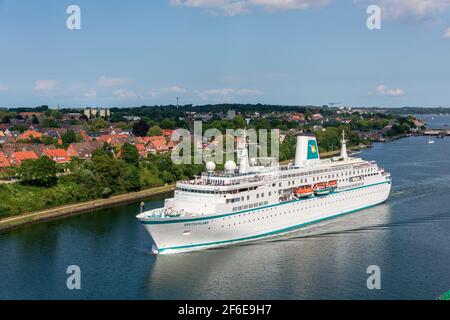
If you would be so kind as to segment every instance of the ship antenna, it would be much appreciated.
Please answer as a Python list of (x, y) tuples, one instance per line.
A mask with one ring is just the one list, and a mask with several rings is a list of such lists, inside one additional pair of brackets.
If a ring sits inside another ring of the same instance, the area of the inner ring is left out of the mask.
[(345, 132), (343, 129), (342, 133), (341, 148), (340, 158), (346, 159), (348, 158), (347, 147), (346, 145), (347, 141), (345, 138)]

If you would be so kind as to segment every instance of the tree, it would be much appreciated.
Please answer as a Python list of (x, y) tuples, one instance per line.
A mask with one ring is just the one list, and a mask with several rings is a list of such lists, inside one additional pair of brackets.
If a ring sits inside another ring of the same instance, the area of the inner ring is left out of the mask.
[(167, 118), (165, 118), (162, 122), (161, 120), (160, 127), (163, 129), (175, 129), (175, 123), (176, 125), (175, 121)]
[(59, 120), (62, 118), (62, 113), (60, 111), (56, 110), (51, 110), (51, 114), (50, 112), (52, 118)]
[(154, 126), (150, 128), (147, 133), (147, 136), (162, 136), (163, 134), (162, 129), (158, 126)]
[[(91, 168), (85, 168), (83, 167), (78, 170), (74, 170), (74, 172), (69, 176), (70, 180), (80, 186), (77, 196), (78, 200), (87, 200), (95, 198), (100, 197), (103, 190), (100, 186), (97, 178), (92, 171)], [(85, 166), (88, 167), (88, 165)]]
[(41, 127), (46, 128), (58, 128), (59, 126), (58, 122), (54, 119), (44, 118), (41, 123)]
[(121, 151), (121, 156), (123, 160), (127, 163), (136, 166), (140, 165), (139, 164), (139, 154), (137, 148), (133, 145), (129, 143), (126, 143), (122, 146)]
[(47, 157), (43, 156), (36, 160), (27, 160), (23, 161), (17, 172), (18, 179), (22, 184), (35, 186), (42, 187), (51, 187), (57, 184), (56, 165), (54, 161)]
[(97, 118), (92, 121), (91, 129), (94, 131), (100, 131), (98, 130), (106, 128), (108, 127), (108, 123), (105, 119), (101, 118)]
[(49, 109), (48, 105), (42, 105), (40, 106), (35, 108), (37, 112), (43, 112), (48, 110)]
[(5, 115), (2, 119), (2, 123), (9, 124), (10, 122), (10, 117), (7, 115)]
[(141, 185), (140, 180), (140, 174), (139, 170), (136, 166), (132, 165), (126, 165), (121, 171), (120, 180), (119, 178), (120, 183), (120, 187), (125, 191), (130, 192), (139, 190)]
[(107, 156), (112, 158), (113, 154), (112, 152), (113, 148), (109, 143), (105, 142), (104, 143), (102, 147), (97, 149), (92, 152), (92, 158), (97, 157), (103, 156)]
[(149, 129), (149, 126), (146, 121), (142, 120), (139, 121), (133, 125), (133, 134), (138, 137), (142, 137), (146, 136)]
[(44, 144), (45, 145), (49, 145), (56, 144), (58, 142), (57, 139), (52, 138), (52, 137), (47, 135), (43, 135), (40, 140), (40, 142)]
[(75, 131), (70, 129), (71, 130), (67, 130), (61, 137), (61, 138), (63, 142), (63, 146), (65, 149), (72, 143), (82, 141), (79, 139), (81, 138), (76, 135)]
[(26, 129), (28, 129), (24, 126), (17, 124), (14, 125), (8, 129), (11, 131), (19, 131), (21, 133), (25, 132)]
[(32, 121), (31, 119), (32, 124), (36, 125), (40, 123), (39, 122), (38, 118), (34, 115), (33, 114)]
[[(102, 189), (101, 192), (104, 196), (108, 196), (112, 193), (116, 192), (119, 188), (120, 181), (119, 180), (120, 175), (123, 168), (121, 167), (120, 162), (109, 156), (105, 155), (98, 156), (92, 157), (92, 161), (94, 165), (94, 176), (98, 179), (100, 188)], [(105, 188), (109, 188), (112, 192), (105, 192)]]
[(239, 115), (235, 117), (232, 122), (233, 122), (235, 130), (236, 129), (245, 129), (247, 125), (246, 121), (245, 120), (242, 116)]

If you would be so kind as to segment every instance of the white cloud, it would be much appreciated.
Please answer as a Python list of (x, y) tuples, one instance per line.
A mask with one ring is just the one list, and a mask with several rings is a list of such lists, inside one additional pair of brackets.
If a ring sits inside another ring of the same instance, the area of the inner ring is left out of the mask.
[(249, 89), (243, 88), (245, 89), (240, 89), (235, 92), (239, 95), (262, 95), (263, 93), (262, 91), (254, 89)]
[(263, 92), (259, 90), (253, 89), (241, 88), (243, 89), (221, 88), (216, 88), (214, 89), (210, 89), (201, 91), (199, 90), (194, 91), (194, 95), (195, 94), (202, 100), (227, 101), (233, 97), (240, 96), (248, 96), (252, 95), (254, 96), (258, 96), (263, 94)]
[(265, 8), (273, 10), (304, 10), (314, 5), (318, 6), (322, 6), (327, 4), (332, 0), (249, 0), (248, 2), (251, 4), (265, 7)]
[(118, 98), (138, 98), (138, 96), (134, 91), (125, 89), (118, 89), (113, 92), (114, 96)]
[(208, 95), (218, 95), (222, 96), (235, 95), (258, 95), (262, 94), (262, 92), (258, 90), (250, 89), (245, 89), (247, 88), (241, 89), (220, 88), (216, 89), (211, 89), (204, 91), (203, 90), (203, 94)]
[[(228, 16), (234, 16), (250, 12), (256, 8), (262, 8), (270, 11), (281, 10), (305, 10), (314, 6), (318, 7), (325, 6), (334, 0), (169, 0), (170, 6), (197, 8), (204, 9), (213, 14), (218, 14)], [(440, 14), (444, 14), (450, 7), (450, 0), (379, 0), (375, 3), (382, 8), (383, 18), (394, 20), (415, 18), (420, 20), (432, 18)], [(374, 4), (372, 0), (353, 0), (354, 3), (367, 5)]]
[(130, 78), (126, 77), (113, 77), (101, 76), (97, 81), (97, 86), (100, 87), (104, 88), (121, 86), (127, 84), (131, 81)]
[(403, 89), (397, 88), (394, 89), (388, 88), (383, 84), (380, 84), (376, 89), (377, 94), (382, 95), (395, 97), (402, 96), (406, 93), (402, 90)]
[(148, 97), (153, 98), (157, 97), (158, 96), (158, 92), (155, 90), (149, 90), (147, 94)]
[(6, 91), (9, 89), (1, 83), (0, 84), (0, 91)]
[(219, 89), (211, 89), (204, 91), (203, 90), (203, 94), (208, 95), (220, 95), (224, 96), (229, 95), (235, 92), (235, 90), (233, 89), (225, 88), (221, 88)]
[(59, 81), (52, 79), (39, 79), (41, 80), (36, 80), (35, 83), (34, 90), (41, 91), (52, 91), (56, 89), (59, 84)]
[(233, 16), (244, 13), (248, 12), (247, 4), (248, 0), (169, 0), (169, 4), (173, 6), (178, 6), (207, 9), (214, 14), (219, 14), (227, 16)]
[(446, 29), (443, 36), (445, 38), (450, 39), (450, 27)]
[(95, 99), (97, 96), (97, 92), (94, 90), (90, 90), (88, 91), (83, 95), (87, 98), (90, 99)]
[(147, 96), (151, 98), (154, 98), (158, 96), (163, 96), (173, 94), (178, 94), (187, 93), (188, 91), (187, 89), (181, 86), (177, 85), (173, 85), (173, 86), (166, 87), (155, 89), (151, 89), (147, 92)]
[[(432, 19), (446, 12), (450, 7), (450, 0), (379, 0), (376, 4), (380, 6), (382, 10), (382, 19), (401, 20), (411, 20), (409, 19), (421, 20)], [(359, 3), (374, 4), (372, 0), (354, 0), (355, 3)]]
[(219, 14), (227, 16), (234, 16), (250, 12), (252, 7), (258, 7), (270, 10), (304, 10), (313, 5), (323, 6), (332, 0), (169, 0), (169, 4), (173, 6), (179, 6), (205, 9), (214, 14)]
[(186, 89), (177, 85), (175, 85), (173, 86), (160, 89), (161, 92), (174, 93), (183, 93), (187, 91)]

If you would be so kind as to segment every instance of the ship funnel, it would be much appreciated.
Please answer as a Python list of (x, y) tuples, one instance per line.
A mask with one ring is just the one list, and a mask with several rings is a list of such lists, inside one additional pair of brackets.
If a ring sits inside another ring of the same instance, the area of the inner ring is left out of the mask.
[(297, 136), (297, 141), (295, 157), (294, 166), (297, 167), (302, 167), (312, 162), (316, 162), (316, 161), (320, 160), (319, 152), (316, 138), (311, 135), (307, 135), (301, 134)]

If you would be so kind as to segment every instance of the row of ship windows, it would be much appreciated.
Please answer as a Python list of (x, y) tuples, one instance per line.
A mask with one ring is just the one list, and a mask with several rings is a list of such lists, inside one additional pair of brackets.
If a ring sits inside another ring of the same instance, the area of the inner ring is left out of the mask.
[[(283, 179), (296, 177), (301, 176), (318, 174), (322, 173), (327, 172), (332, 169), (324, 169), (322, 170), (318, 170), (309, 172), (293, 174), (282, 175), (281, 178)], [(375, 171), (375, 168), (371, 167), (372, 168), (361, 169), (350, 171), (348, 171), (340, 173), (340, 177), (351, 175), (373, 172)], [(339, 177), (339, 173), (335, 173), (337, 174), (333, 174), (317, 177), (317, 179), (327, 179), (337, 178)], [(349, 166), (342, 168), (337, 168), (331, 170), (336, 170), (340, 170), (351, 169), (351, 166)]]
[[(353, 195), (348, 197), (326, 202), (319, 204), (313, 204), (296, 210), (292, 210), (292, 212), (298, 212), (331, 204), (350, 200), (367, 196), (372, 196), (383, 191), (384, 190), (376, 190), (371, 192), (363, 194)], [(244, 217), (248, 215), (254, 215), (255, 211), (250, 212), (222, 218), (222, 220)], [(270, 207), (272, 208), (268, 208), (256, 211), (256, 213), (261, 213), (269, 211), (276, 209), (275, 207)], [(288, 213), (292, 213), (290, 209), (289, 211), (282, 213), (275, 214), (274, 216), (280, 215)], [(329, 196), (329, 197), (333, 198), (338, 197), (337, 193)], [(359, 191), (354, 190), (353, 191), (349, 191), (349, 193), (353, 194)], [(310, 202), (316, 199), (311, 199), (309, 200), (305, 200), (305, 202)], [(239, 211), (238, 207), (233, 209), (233, 211)], [(291, 206), (296, 205), (296, 203), (292, 203)], [(259, 217), (252, 220), (255, 221), (255, 219), (259, 220)], [(267, 201), (264, 203), (267, 204)], [(375, 187), (370, 187), (373, 188)], [(260, 218), (263, 219), (265, 218)]]
[[(344, 166), (336, 167), (332, 169), (324, 169), (311, 171), (293, 174), (288, 174), (282, 175), (282, 179), (296, 177), (300, 176), (311, 175), (329, 172), (332, 171), (337, 171), (353, 169), (351, 165), (346, 165), (348, 166)], [(373, 170), (373, 168), (368, 168), (370, 169), (364, 169), (367, 170)]]
[(267, 205), (268, 203), (268, 201), (263, 201), (265, 202), (261, 202), (247, 205), (235, 207), (233, 207), (233, 212), (238, 211), (249, 209), (256, 207), (261, 207), (259, 206)]
[[(313, 177), (311, 181), (316, 182), (326, 179), (332, 179), (346, 176), (353, 175), (366, 172), (370, 172), (375, 169), (371, 168), (367, 169), (360, 170), (343, 172), (339, 175), (339, 173), (326, 176)], [(181, 188), (178, 190), (186, 192), (191, 192), (203, 194), (218, 194), (237, 193), (238, 190), (231, 191), (227, 191), (223, 192), (224, 191), (202, 190), (197, 190), (185, 188)], [(244, 197), (239, 198), (227, 199), (227, 203), (233, 203), (241, 201), (244, 201)], [(308, 179), (306, 178), (304, 179), (300, 179), (299, 184), (308, 183)], [(365, 177), (379, 175), (379, 173), (372, 173), (363, 175)], [(288, 186), (293, 186), (297, 183), (293, 180), (288, 182)], [(244, 191), (256, 190), (255, 187)], [(347, 181), (350, 179), (341, 179), (338, 181)], [(276, 183), (272, 183), (272, 187), (276, 187)], [(282, 187), (282, 183), (279, 181), (279, 187)], [(294, 173), (288, 176), (296, 176)], [(264, 197), (264, 193), (262, 193), (261, 197)], [(247, 200), (251, 199), (247, 195)], [(257, 194), (258, 199), (260, 194)], [(271, 194), (269, 191), (269, 197)], [(242, 189), (238, 191), (243, 191)], [(285, 178), (285, 176), (282, 177)]]
[[(334, 203), (332, 202), (328, 202), (319, 205), (315, 205), (295, 210), (291, 210), (280, 213), (277, 213), (269, 215), (264, 217), (264, 216), (242, 221), (228, 224), (228, 227), (244, 224), (248, 222), (249, 223), (258, 221), (275, 217), (292, 213), (298, 213), (304, 210), (327, 205)], [(356, 198), (364, 197), (365, 196), (374, 195), (382, 191), (380, 190), (365, 194), (361, 194), (356, 196), (340, 199), (337, 201), (344, 201)], [(228, 217), (228, 219), (235, 218), (239, 218), (242, 216), (246, 216), (250, 214), (251, 213), (244, 213), (246, 214), (239, 215), (232, 217)], [(259, 212), (264, 212), (269, 210), (273, 210), (275, 208), (271, 208), (269, 209), (262, 210)], [(227, 225), (223, 225), (221, 227), (223, 228)], [(227, 218), (223, 218), (224, 221)], [(207, 228), (211, 230), (211, 227)]]
[[(228, 198), (226, 202), (227, 204), (231, 203), (235, 203), (246, 200), (244, 196), (236, 198), (229, 199)], [(265, 196), (265, 193), (260, 193), (256, 194), (256, 196), (257, 199), (266, 197)], [(248, 200), (250, 200), (250, 195), (247, 195), (246, 198)], [(268, 193), (269, 198), (272, 194), (272, 192), (268, 192)], [(276, 191), (275, 192), (276, 194)]]
[(344, 190), (352, 188), (359, 187), (364, 185), (364, 182), (358, 182), (360, 183), (356, 183), (345, 186), (339, 188), (340, 190)]

